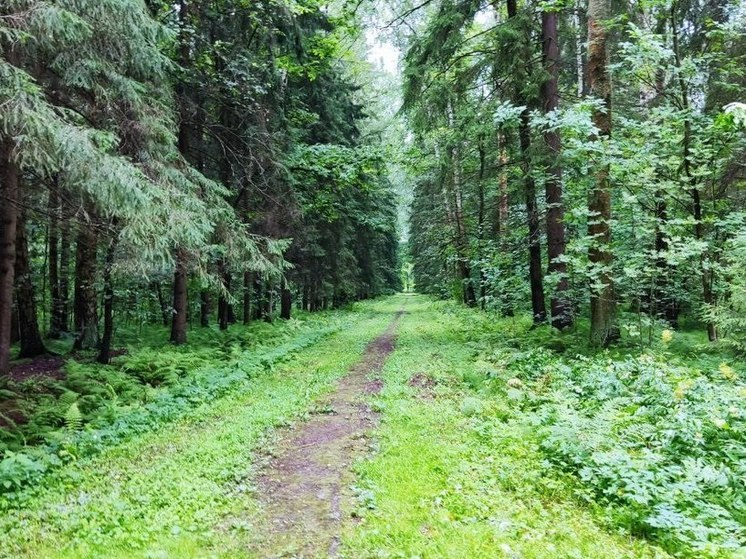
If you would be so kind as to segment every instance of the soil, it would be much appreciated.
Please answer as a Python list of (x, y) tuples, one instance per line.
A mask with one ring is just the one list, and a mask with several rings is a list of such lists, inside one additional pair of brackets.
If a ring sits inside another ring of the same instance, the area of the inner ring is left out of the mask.
[(403, 311), (398, 313), (385, 332), (368, 345), (361, 359), (339, 383), (336, 389), (320, 407), (326, 413), (313, 415), (310, 420), (288, 430), (272, 453), (274, 457), (268, 461), (257, 481), (260, 502), (263, 506), (266, 523), (264, 540), (254, 551), (260, 557), (271, 558), (290, 557), (294, 558), (337, 557), (344, 510), (350, 510), (346, 505), (354, 499), (349, 487), (354, 481), (351, 465), (368, 450), (367, 433), (377, 424), (378, 416), (365, 401), (367, 396), (380, 392), (383, 384), (377, 376), (390, 353), (394, 350), (397, 324)]
[(62, 369), (64, 365), (64, 358), (60, 356), (45, 355), (34, 358), (30, 360), (14, 364), (9, 371), (9, 376), (12, 381), (17, 382), (22, 382), (34, 378), (47, 378), (57, 380), (64, 380), (65, 374)]
[(409, 386), (415, 388), (418, 392), (419, 397), (423, 399), (435, 399), (435, 392), (434, 390), (437, 385), (437, 382), (426, 374), (422, 372), (418, 372), (411, 377), (408, 382)]

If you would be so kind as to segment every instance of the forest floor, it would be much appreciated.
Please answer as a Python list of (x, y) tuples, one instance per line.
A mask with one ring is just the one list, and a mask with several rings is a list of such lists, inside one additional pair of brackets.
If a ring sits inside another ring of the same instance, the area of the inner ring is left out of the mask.
[(367, 450), (369, 430), (377, 425), (378, 415), (371, 408), (367, 396), (379, 394), (382, 384), (378, 376), (388, 356), (394, 349), (396, 327), (403, 311), (399, 311), (385, 331), (368, 345), (362, 357), (340, 381), (333, 393), (322, 401), (318, 412), (307, 421), (293, 426), (283, 433), (281, 440), (271, 451), (271, 458), (258, 477), (258, 495), (264, 509), (264, 521), (260, 531), (261, 539), (252, 546), (257, 556), (338, 556), (343, 512), (349, 509), (354, 497), (350, 490), (354, 477), (350, 466)]
[(549, 467), (536, 436), (536, 421), (510, 409), (513, 403), (489, 390), (490, 375), (484, 374), (483, 322), (475, 321), (475, 312), (420, 296), (402, 294), (359, 305), (341, 329), (294, 354), (292, 358), (254, 378), (241, 389), (202, 405), (164, 427), (132, 437), (92, 457), (77, 459), (0, 506), (0, 558), (291, 558), (552, 559), (556, 558), (621, 559), (670, 557), (666, 550), (619, 527), (573, 477)]

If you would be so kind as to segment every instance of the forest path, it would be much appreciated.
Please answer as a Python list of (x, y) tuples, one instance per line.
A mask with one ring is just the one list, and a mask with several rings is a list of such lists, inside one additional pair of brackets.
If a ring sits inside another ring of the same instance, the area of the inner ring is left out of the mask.
[(257, 482), (259, 499), (263, 506), (264, 522), (262, 540), (256, 544), (253, 551), (262, 557), (335, 557), (338, 552), (343, 516), (343, 502), (351, 497), (348, 487), (354, 478), (351, 468), (354, 461), (365, 453), (368, 445), (367, 434), (378, 423), (378, 413), (374, 412), (366, 401), (368, 396), (380, 392), (382, 385), (379, 374), (387, 358), (394, 350), (399, 319), (405, 311), (400, 310), (384, 332), (368, 344), (362, 357), (339, 382), (336, 390), (321, 402), (316, 413), (307, 422), (294, 425), (283, 434), (258, 476)]

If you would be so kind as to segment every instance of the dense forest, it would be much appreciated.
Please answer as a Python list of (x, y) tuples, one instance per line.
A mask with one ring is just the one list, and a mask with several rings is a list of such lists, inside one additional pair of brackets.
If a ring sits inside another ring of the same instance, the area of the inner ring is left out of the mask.
[(499, 3), (484, 18), (485, 6), (478, 2), (443, 2), (425, 19), (422, 32), (412, 37), (405, 61), (405, 107), (415, 135), (414, 203), (412, 209), (412, 257), (417, 290), (462, 298), (465, 304), (493, 308), (505, 314), (524, 311), (529, 300), (534, 321), (565, 329), (579, 319), (589, 318), (592, 344), (604, 347), (619, 338), (622, 327), (641, 335), (640, 326), (660, 319), (676, 327), (681, 319), (701, 322), (712, 342), (723, 337), (743, 348), (744, 217), (745, 141), (744, 7), (737, 2), (664, 1), (620, 3), (603, 0), (584, 3)]
[(49, 0), (0, 0), (0, 558), (422, 558), (746, 559), (746, 18), (745, 0)]
[(292, 303), (314, 311), (398, 289), (396, 210), (380, 147), (361, 138), (360, 121), (365, 117), (348, 66), (341, 55), (346, 19), (325, 14), (315, 2), (287, 5), (240, 2), (55, 2), (5, 1), (0, 14), (2, 49), (0, 83), (2, 146), (2, 241), (0, 295), (0, 372), (8, 371), (11, 342), (20, 341), (20, 358), (46, 353), (44, 338), (72, 334), (76, 350), (99, 349), (98, 361), (108, 363), (117, 322), (164, 320), (174, 344), (187, 342), (187, 323), (205, 326), (216, 320), (224, 330), (237, 321), (271, 320), (277, 304), (282, 318), (289, 318)]

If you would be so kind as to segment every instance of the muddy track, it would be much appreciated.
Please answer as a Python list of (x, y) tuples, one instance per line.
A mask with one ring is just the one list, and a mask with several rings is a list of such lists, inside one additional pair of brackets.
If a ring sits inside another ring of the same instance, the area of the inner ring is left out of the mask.
[(349, 485), (354, 481), (351, 466), (367, 449), (366, 433), (377, 424), (378, 416), (365, 401), (367, 395), (378, 393), (382, 387), (382, 382), (377, 376), (389, 354), (394, 350), (398, 321), (404, 311), (399, 311), (384, 333), (368, 345), (361, 359), (339, 382), (336, 389), (318, 408), (321, 412), (313, 415), (310, 420), (288, 430), (272, 452), (273, 457), (261, 471), (257, 481), (257, 487), (266, 518), (262, 539), (252, 551), (257, 557), (270, 558), (290, 557), (303, 559), (333, 557), (337, 555), (340, 539), (343, 503), (350, 498)]

